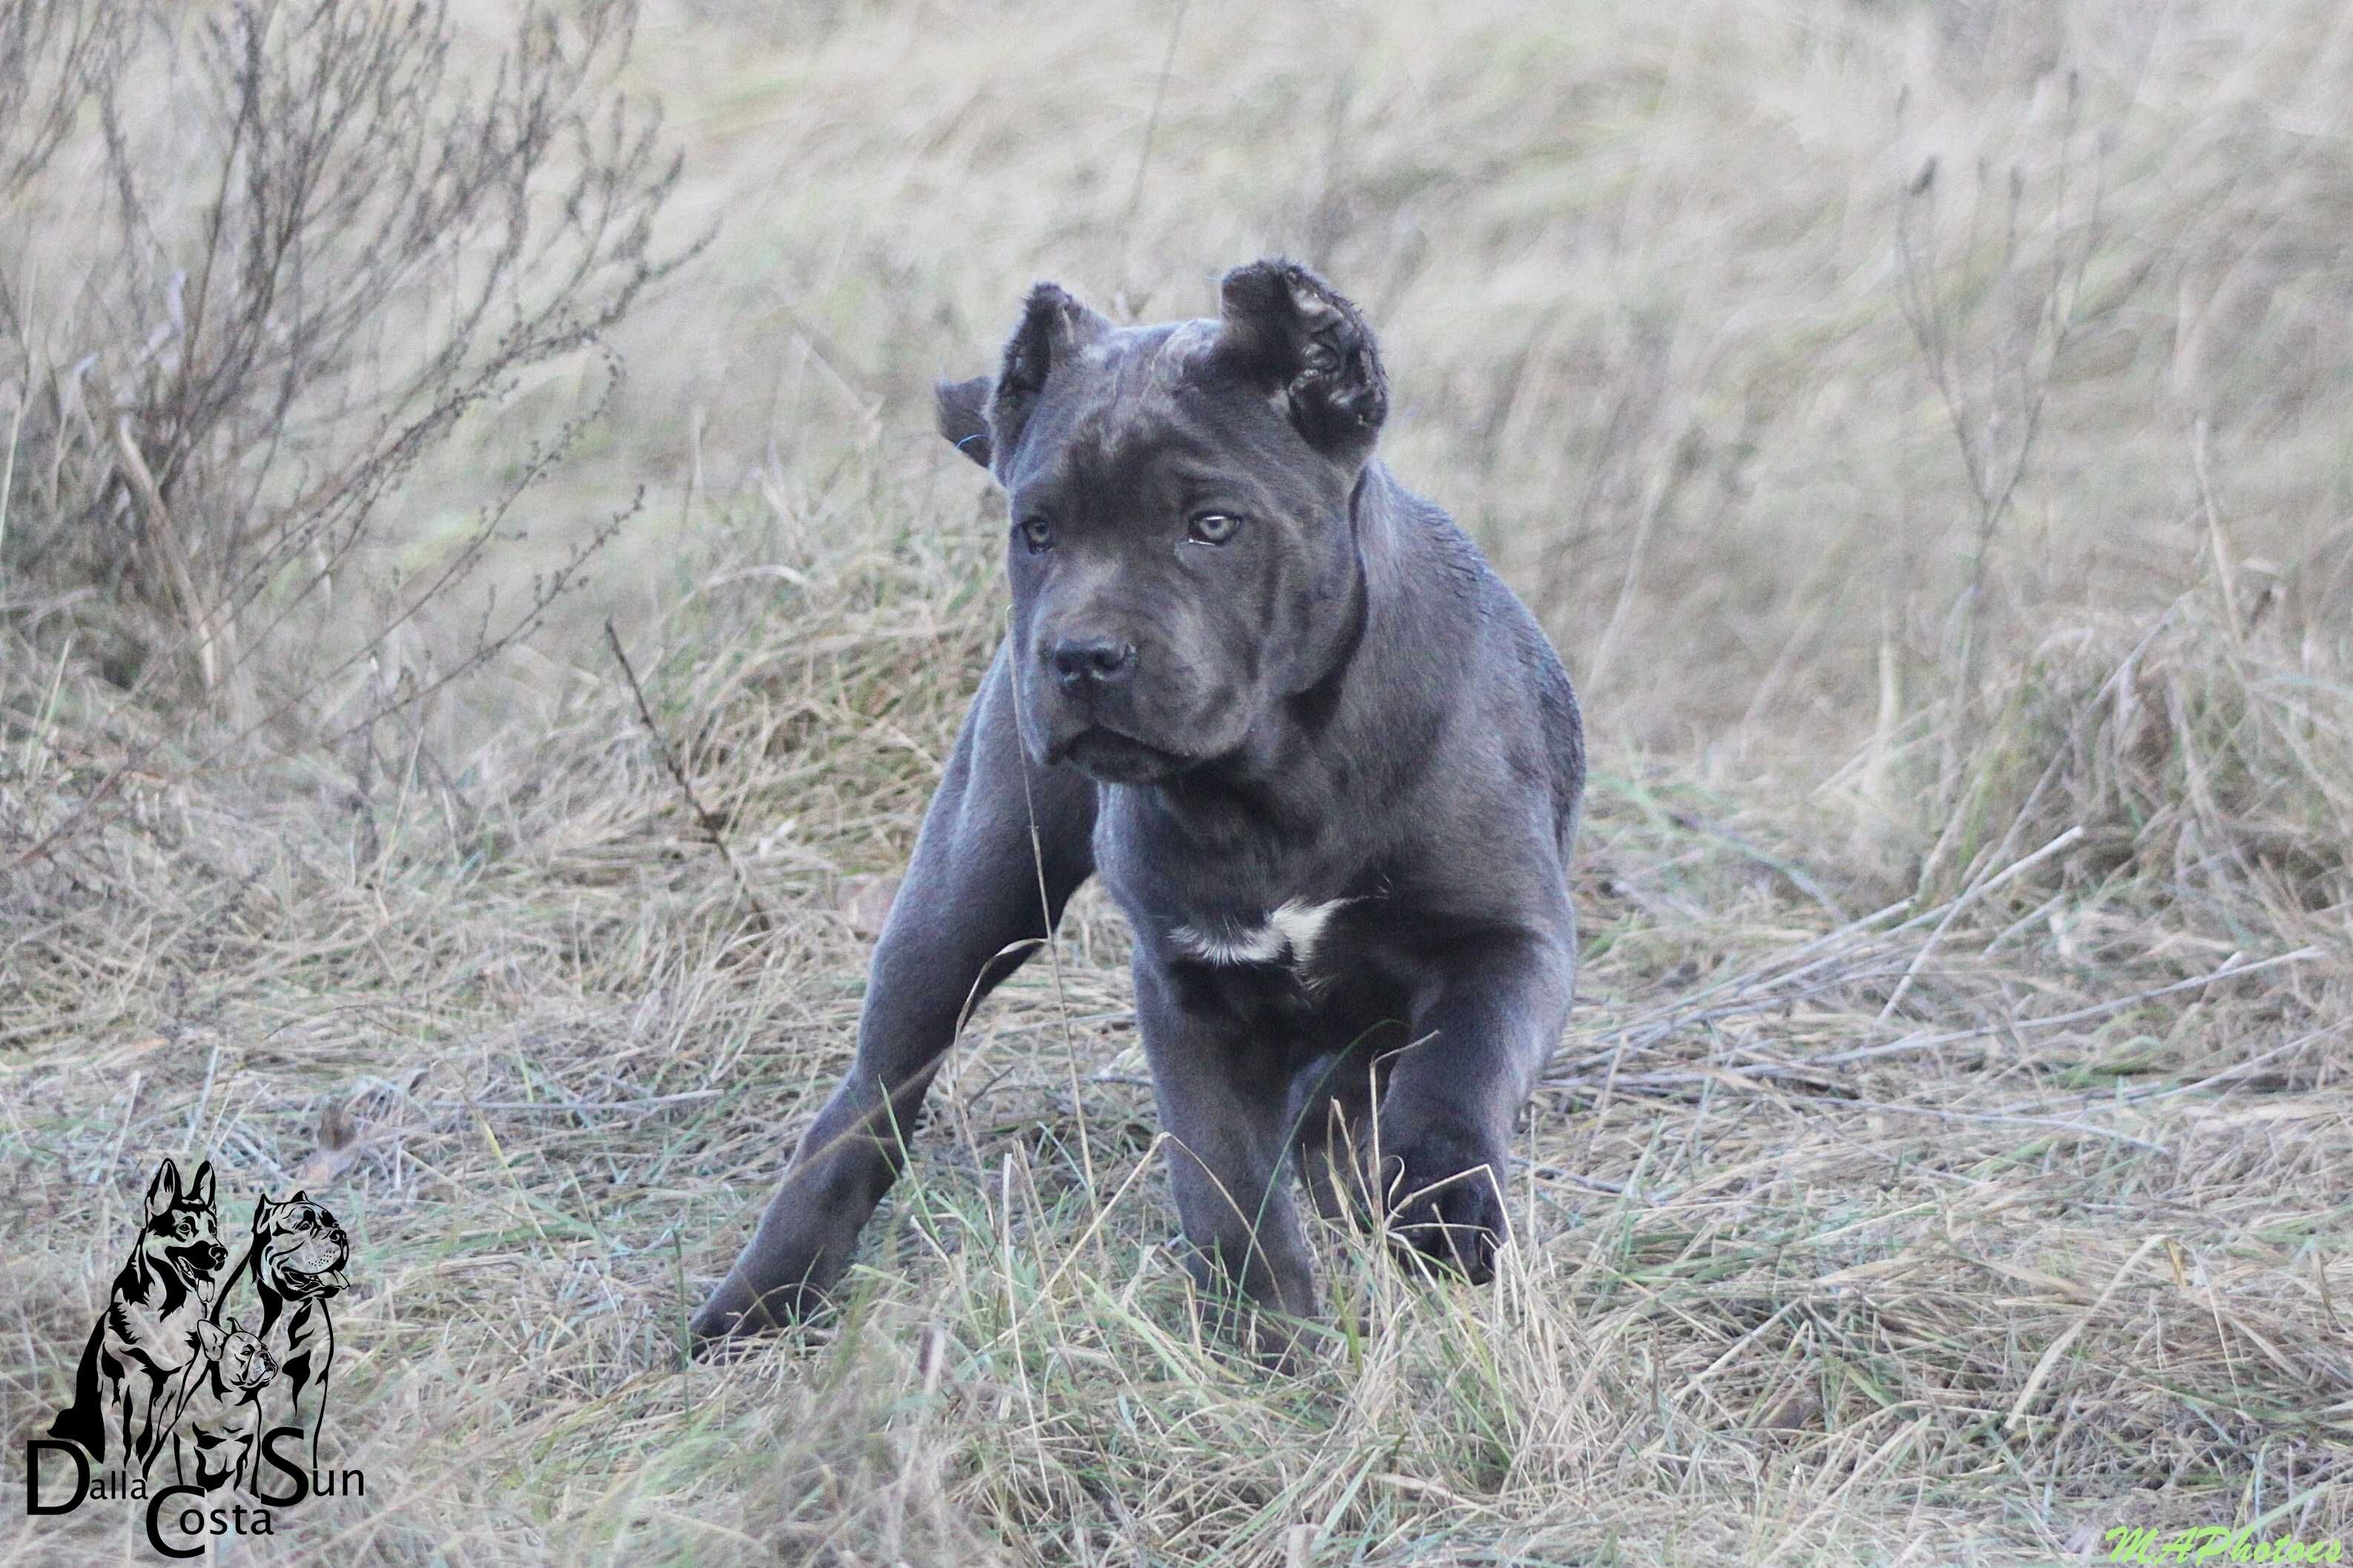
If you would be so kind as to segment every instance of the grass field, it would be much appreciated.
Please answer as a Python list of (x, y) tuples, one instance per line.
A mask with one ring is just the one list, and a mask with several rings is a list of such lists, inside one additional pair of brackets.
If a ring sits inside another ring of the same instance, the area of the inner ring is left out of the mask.
[[(2226, 1525), (2316, 1542), (2353, 1534), (2353, 13), (2312, 0), (1408, 5), (662, 0), (643, 19), (625, 79), (667, 105), (676, 239), (714, 236), (608, 335), (627, 379), (478, 577), (379, 652), (387, 690), (461, 640), (488, 586), (518, 591), (644, 485), (648, 501), (526, 644), (331, 746), (239, 744), (220, 702), (124, 693), (79, 630), (104, 601), (9, 566), (40, 521), (18, 488), (0, 542), (0, 1439), (16, 1458), (62, 1399), (158, 1158), (214, 1159), (231, 1230), (255, 1192), (307, 1187), (354, 1236), (326, 1447), (367, 1495), (305, 1505), (223, 1555), (251, 1563), (2010, 1563), (2105, 1557), (2113, 1528)], [(1577, 870), (1581, 1002), (1523, 1131), (1512, 1192), (1523, 1235), (1492, 1291), (1417, 1285), (1358, 1236), (1328, 1237), (1329, 1343), (1295, 1380), (1235, 1367), (1192, 1325), (1129, 999), (1123, 921), (1090, 891), (1056, 945), (975, 1018), (833, 1330), (721, 1368), (681, 1360), (683, 1321), (733, 1257), (797, 1130), (848, 1060), (875, 916), (1005, 615), (995, 494), (930, 432), (929, 380), (985, 370), (1035, 277), (1139, 321), (1209, 310), (1224, 267), (1274, 249), (1311, 261), (1367, 308), (1397, 388), (1388, 461), (1462, 519), (1546, 623), (1586, 698), (1595, 772)], [(512, 384), (410, 480), (376, 569), (413, 572), (596, 378), (575, 358)], [(0, 1510), (0, 1563), (152, 1561), (126, 1508), (28, 1521)], [(69, 183), (40, 199), (46, 277), (70, 276)], [(600, 629), (610, 616), (645, 690), (649, 725)], [(0, 363), (1, 429), (35, 378)]]

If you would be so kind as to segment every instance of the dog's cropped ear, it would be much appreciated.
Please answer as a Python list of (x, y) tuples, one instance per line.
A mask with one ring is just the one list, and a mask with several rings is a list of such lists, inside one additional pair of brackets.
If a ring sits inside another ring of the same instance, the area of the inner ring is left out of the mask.
[(1025, 301), (1023, 318), (1006, 345), (1002, 366), (996, 379), (987, 410), (992, 460), (1005, 458), (1015, 449), (1050, 374), (1075, 355), (1113, 331), (1111, 321), (1050, 281), (1034, 285)]
[(189, 1194), (195, 1203), (207, 1208), (213, 1206), (215, 1195), (214, 1172), (209, 1161), (205, 1161), (197, 1168)]
[(251, 1229), (257, 1234), (264, 1233), (269, 1227), (269, 1221), (278, 1205), (264, 1194), (257, 1194)]
[(1369, 455), (1388, 408), (1387, 381), (1373, 333), (1354, 304), (1305, 268), (1282, 259), (1264, 259), (1228, 272), (1221, 283), (1221, 330), (1212, 355), (1246, 384), (1283, 400), (1293, 425), (1311, 446), (1339, 460), (1359, 462)]
[(985, 375), (960, 382), (941, 381), (934, 385), (938, 431), (957, 450), (986, 469), (989, 465), (992, 453), (987, 412), (994, 383), (990, 377)]
[(209, 1321), (199, 1321), (196, 1332), (204, 1354), (216, 1359), (221, 1354), (229, 1333), (235, 1331), (235, 1322), (232, 1319), (226, 1328)]
[(178, 1202), (183, 1190), (180, 1176), (174, 1162), (167, 1157), (162, 1163), (151, 1184), (146, 1195), (147, 1211), (150, 1217), (161, 1215)]

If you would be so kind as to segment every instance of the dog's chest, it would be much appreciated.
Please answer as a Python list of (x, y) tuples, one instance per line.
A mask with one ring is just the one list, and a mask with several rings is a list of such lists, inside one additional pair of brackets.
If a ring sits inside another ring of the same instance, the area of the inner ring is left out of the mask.
[(1184, 1006), (1275, 1033), (1268, 1038), (1297, 1037), (1324, 1045), (1348, 1040), (1408, 1006), (1413, 983), (1409, 963), (1385, 940), (1382, 900), (1373, 894), (1326, 899), (1298, 896), (1215, 913), (1198, 909), (1178, 918), (1163, 917), (1155, 948)]
[(1316, 900), (1294, 897), (1279, 903), (1259, 919), (1212, 914), (1174, 923), (1167, 935), (1177, 955), (1215, 967), (1282, 967), (1302, 982), (1312, 985), (1319, 973), (1317, 960), (1335, 917), (1352, 900), (1341, 899)]
[(1393, 923), (1387, 868), (1337, 832), (1286, 838), (1261, 823), (1221, 823), (1218, 833), (1181, 835), (1130, 798), (1114, 800), (1097, 826), (1097, 871), (1151, 953), (1201, 1001), (1233, 1011), (1302, 1016), (1325, 1014), (1377, 989), (1387, 1003), (1396, 966), (1381, 934)]

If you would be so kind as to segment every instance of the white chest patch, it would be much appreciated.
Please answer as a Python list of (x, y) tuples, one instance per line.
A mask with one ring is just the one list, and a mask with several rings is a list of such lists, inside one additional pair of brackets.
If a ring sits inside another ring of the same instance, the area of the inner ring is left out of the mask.
[(1205, 963), (1222, 965), (1266, 964), (1287, 961), (1295, 969), (1307, 968), (1331, 919), (1349, 900), (1336, 900), (1313, 904), (1294, 897), (1271, 910), (1263, 924), (1250, 927), (1229, 925), (1205, 931), (1189, 924), (1174, 928), (1170, 937), (1178, 949)]

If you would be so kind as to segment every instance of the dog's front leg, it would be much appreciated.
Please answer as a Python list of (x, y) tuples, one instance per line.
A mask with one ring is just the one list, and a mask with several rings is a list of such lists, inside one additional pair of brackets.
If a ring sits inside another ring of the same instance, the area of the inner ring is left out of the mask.
[(854, 1065), (806, 1132), (751, 1241), (691, 1325), (698, 1345), (806, 1318), (844, 1272), (859, 1231), (905, 1162), (904, 1139), (966, 1006), (1015, 970), (1050, 931), (1069, 897), (1091, 871), (1094, 785), (1064, 768), (1026, 768), (1016, 728), (1009, 661), (1001, 647), (964, 725), (871, 962)]
[(1513, 1121), (1562, 1036), (1574, 990), (1573, 928), (1564, 919), (1559, 936), (1516, 932), (1494, 935), (1454, 951), (1424, 990), (1412, 1016), (1411, 1043), (1396, 1059), (1377, 1115), (1378, 1181), (1389, 1206), (1392, 1240), (1482, 1284), (1493, 1276), (1495, 1249), (1509, 1237), (1503, 1187)]
[(1279, 1363), (1288, 1355), (1300, 1321), (1314, 1315), (1314, 1289), (1308, 1253), (1293, 1198), (1280, 1178), (1290, 1129), (1285, 1118), (1288, 1085), (1283, 1052), (1229, 1021), (1185, 1005), (1182, 982), (1140, 946), (1134, 963), (1138, 1020), (1164, 1129), (1169, 1137), (1171, 1182), (1196, 1284), (1212, 1300), (1220, 1328), (1240, 1333), (1263, 1359)]

